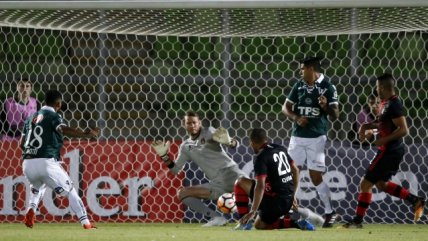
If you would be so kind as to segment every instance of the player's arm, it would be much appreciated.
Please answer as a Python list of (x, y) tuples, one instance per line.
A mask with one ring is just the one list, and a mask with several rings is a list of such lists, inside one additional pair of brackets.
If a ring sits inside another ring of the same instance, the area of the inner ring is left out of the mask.
[(89, 130), (84, 131), (80, 129), (66, 126), (67, 125), (59, 125), (57, 128), (58, 131), (62, 132), (62, 134), (68, 137), (75, 138), (96, 138), (99, 134), (100, 131), (99, 128), (87, 129)]
[(367, 130), (378, 129), (379, 127), (379, 123), (376, 121), (369, 123), (365, 123), (361, 125), (358, 131), (359, 140), (362, 141), (364, 141), (369, 138), (369, 133), (368, 135)]
[(22, 134), (19, 140), (19, 145), (23, 151), (24, 148), (24, 144), (25, 136)]
[(284, 103), (282, 107), (282, 110), (283, 114), (294, 122), (301, 116), (299, 115), (293, 111), (293, 103), (287, 99)]
[(305, 117), (303, 117), (293, 111), (293, 109), (294, 103), (290, 100), (287, 98), (282, 107), (282, 111), (285, 115), (286, 116), (294, 122), (295, 122), (300, 126), (305, 127), (308, 122), (307, 118)]
[(299, 114), (293, 111), (293, 107), (298, 101), (298, 83), (296, 83), (287, 97), (282, 107), (282, 111), (286, 117), (287, 117), (294, 122), (303, 127), (308, 123), (307, 117), (303, 117)]
[(265, 187), (266, 183), (265, 185), (266, 176), (264, 175), (262, 176), (260, 176), (256, 177), (255, 181), (256, 181), (253, 198), (253, 203), (250, 212), (254, 212), (254, 214), (258, 210), (263, 197)]
[(169, 153), (169, 149), (171, 144), (169, 140), (165, 142), (161, 140), (155, 140), (151, 145), (157, 154), (161, 159), (168, 167), (168, 168), (172, 168), (174, 167), (174, 163), (172, 159), (170, 158)]
[(28, 134), (28, 127), (29, 129), (28, 125), (30, 125), (30, 122), (28, 118), (24, 123), (24, 126), (22, 130), (22, 133), (19, 140), (19, 146), (20, 146), (23, 151), (24, 149), (25, 141), (26, 137)]
[(381, 146), (391, 141), (396, 140), (403, 137), (407, 135), (409, 131), (408, 128), (405, 116), (402, 116), (392, 119), (393, 122), (396, 127), (398, 127), (389, 135), (378, 139), (373, 143), (377, 146)]
[(327, 90), (325, 94), (326, 95), (321, 95), (318, 100), (319, 100), (319, 104), (322, 110), (329, 116), (330, 120), (334, 121), (335, 120), (339, 117), (339, 109), (338, 96), (336, 88), (334, 85), (330, 85)]
[(184, 144), (182, 143), (180, 147), (178, 155), (176, 160), (174, 161), (169, 152), (170, 145), (171, 145), (170, 141), (165, 142), (160, 140), (155, 140), (151, 145), (152, 147), (160, 158), (170, 170), (173, 174), (177, 174), (183, 167), (186, 161), (189, 160), (184, 150)]
[(327, 115), (331, 118), (329, 119), (333, 121), (337, 119), (338, 119), (339, 115), (339, 111), (338, 104), (327, 104), (321, 105), (321, 100), (323, 97), (324, 96), (320, 96), (320, 105), (322, 110), (327, 113)]
[(255, 185), (251, 208), (249, 212), (238, 221), (242, 224), (246, 224), (249, 220), (254, 219), (258, 209), (260, 205), (264, 194), (266, 175), (260, 175), (262, 176), (257, 176), (255, 179), (256, 184)]
[(366, 131), (368, 130), (377, 129), (379, 128), (379, 122), (377, 121), (372, 121), (374, 122), (366, 123), (362, 124), (359, 129), (358, 132), (359, 140), (361, 141), (365, 141), (369, 136)]

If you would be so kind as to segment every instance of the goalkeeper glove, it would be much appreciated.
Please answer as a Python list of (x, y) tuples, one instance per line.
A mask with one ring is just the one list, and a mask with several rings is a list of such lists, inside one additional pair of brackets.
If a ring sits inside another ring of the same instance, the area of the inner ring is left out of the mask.
[(230, 136), (229, 135), (228, 131), (224, 128), (223, 127), (219, 127), (213, 134), (213, 140), (221, 144), (230, 145), (231, 145), (232, 140)]
[(169, 157), (168, 154), (170, 146), (170, 141), (165, 142), (160, 140), (156, 140), (158, 141), (153, 142), (151, 146), (152, 146), (156, 153), (160, 156), (163, 161), (168, 161)]

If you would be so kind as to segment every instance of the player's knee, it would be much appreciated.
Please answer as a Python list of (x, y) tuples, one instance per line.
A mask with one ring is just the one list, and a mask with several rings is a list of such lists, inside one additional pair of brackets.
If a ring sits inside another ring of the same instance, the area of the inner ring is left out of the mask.
[(245, 177), (241, 176), (239, 177), (235, 180), (234, 186), (235, 185), (236, 186), (237, 185), (242, 187), (242, 184), (244, 180), (244, 178)]
[(380, 181), (376, 183), (376, 186), (379, 190), (384, 191), (386, 188), (386, 183), (382, 181)]
[(272, 229), (269, 227), (270, 226), (266, 224), (259, 219), (256, 219), (254, 223), (254, 225), (253, 223), (255, 229)]
[(322, 175), (312, 174), (314, 175), (310, 175), (311, 180), (314, 185), (317, 186), (322, 183), (323, 179), (322, 180)]
[(239, 176), (235, 182), (235, 186), (238, 186), (244, 189), (250, 189), (253, 184), (254, 180), (252, 179), (250, 179), (244, 176), (240, 176), (240, 178)]
[(310, 170), (309, 171), (309, 176), (311, 179), (312, 183), (316, 186), (319, 186), (317, 185), (321, 184), (322, 180), (322, 173), (318, 171)]
[(360, 185), (360, 190), (363, 192), (369, 192), (373, 187), (373, 183), (372, 183), (364, 178), (361, 182)]

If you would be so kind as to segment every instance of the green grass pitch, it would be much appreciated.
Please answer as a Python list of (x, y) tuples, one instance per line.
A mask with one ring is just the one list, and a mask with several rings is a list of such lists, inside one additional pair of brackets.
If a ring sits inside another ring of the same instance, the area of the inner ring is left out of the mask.
[(98, 230), (85, 230), (77, 223), (37, 223), (33, 229), (26, 228), (22, 223), (6, 224), (0, 224), (0, 241), (31, 241), (35, 240), (46, 241), (61, 241), (74, 240), (83, 241), (87, 240), (94, 241), (108, 240), (119, 241), (123, 240), (130, 241), (136, 240), (141, 241), (242, 241), (282, 240), (299, 241), (343, 241), (347, 240), (378, 241), (419, 241), (428, 240), (428, 225), (396, 224), (377, 224), (365, 225), (363, 229), (354, 229), (348, 230), (335, 227), (331, 229), (322, 229), (320, 228), (313, 232), (294, 229), (282, 230), (262, 230), (240, 231), (231, 231), (234, 225), (230, 224), (223, 227), (203, 228), (198, 224), (157, 224), (135, 223), (116, 224), (112, 223), (97, 223)]

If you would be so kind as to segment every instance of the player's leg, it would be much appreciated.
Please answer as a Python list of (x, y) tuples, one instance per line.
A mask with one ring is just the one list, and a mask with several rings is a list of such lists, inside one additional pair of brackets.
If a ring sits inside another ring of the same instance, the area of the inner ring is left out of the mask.
[(242, 217), (249, 212), (249, 201), (252, 196), (255, 185), (255, 181), (251, 179), (244, 177), (239, 177), (236, 181), (234, 187), (235, 201), (236, 207), (237, 205), (237, 211), (240, 219)]
[(24, 223), (27, 227), (31, 228), (34, 226), (37, 209), (41, 199), (42, 198), (46, 188), (43, 186), (45, 185), (40, 182), (34, 181), (30, 186), (30, 193), (29, 204), (27, 207), (27, 211), (24, 219)]
[(23, 165), (23, 172), (25, 176), (30, 183), (30, 194), (29, 203), (27, 209), (26, 215), (24, 219), (24, 223), (27, 227), (32, 228), (35, 222), (36, 212), (40, 201), (46, 189), (41, 177), (44, 173), (44, 162), (37, 159), (25, 159)]
[(303, 168), (304, 165), (307, 158), (305, 140), (308, 138), (301, 138), (293, 136), (290, 139), (289, 145), (287, 151), (290, 156), (293, 160), (295, 164), (295, 165), (299, 167), (299, 169)]
[(394, 175), (395, 175), (399, 168), (400, 163), (404, 154), (404, 150), (398, 150), (394, 151), (390, 151), (384, 154), (384, 158), (386, 161), (382, 163), (384, 172), (383, 180), (378, 181), (376, 184), (377, 188), (391, 195), (399, 198), (409, 202), (415, 208), (415, 212), (414, 221), (418, 222), (423, 213), (423, 211), (425, 204), (425, 199), (417, 196), (413, 194), (407, 189), (389, 180)]
[(353, 220), (342, 226), (345, 228), (362, 228), (362, 223), (367, 210), (372, 200), (372, 189), (375, 184), (382, 180), (383, 176), (385, 175), (384, 164), (384, 155), (385, 155), (384, 151), (378, 151), (376, 155), (371, 162), (371, 163), (367, 170), (365, 175), (360, 184), (360, 192), (358, 196), (358, 201), (355, 213)]
[(376, 183), (376, 187), (380, 190), (381, 190), (391, 195), (407, 201), (414, 206), (418, 206), (416, 204), (421, 202), (421, 200), (424, 201), (424, 199), (415, 195), (414, 195), (407, 189), (391, 181), (386, 181), (388, 182), (382, 181), (380, 181)]
[(178, 192), (178, 198), (188, 207), (192, 210), (196, 212), (200, 213), (211, 218), (210, 221), (202, 226), (204, 227), (221, 226), (226, 224), (227, 220), (222, 216), (214, 210), (209, 208), (208, 206), (204, 204), (203, 200), (216, 200), (224, 191), (219, 189), (215, 184), (211, 183), (207, 183), (201, 185), (185, 187), (181, 188)]
[(260, 205), (258, 215), (259, 219), (256, 219), (254, 226), (257, 229), (276, 229), (297, 228), (303, 230), (308, 230), (312, 231), (316, 229), (310, 222), (304, 219), (299, 221), (291, 218), (288, 214), (292, 206), (294, 198), (293, 196), (277, 196), (273, 197), (264, 195), (262, 202)]
[(361, 227), (360, 223), (361, 224), (368, 208), (372, 200), (372, 189), (374, 185), (374, 183), (366, 178), (363, 178), (360, 184), (360, 192), (358, 197), (355, 217), (352, 220), (355, 225), (356, 223), (356, 228), (357, 228)]
[(36, 212), (38, 208), (40, 202), (43, 197), (46, 190), (46, 186), (40, 182), (39, 183), (35, 182), (35, 184), (31, 184), (30, 186), (30, 190), (29, 207), (27, 208), (30, 208), (34, 210)]
[(325, 220), (322, 216), (318, 214), (307, 208), (303, 207), (296, 207), (298, 208), (293, 208), (293, 212), (294, 211), (299, 214), (301, 219), (306, 219), (316, 226), (321, 226), (324, 224)]
[(314, 185), (321, 200), (324, 206), (325, 220), (323, 226), (324, 228), (328, 228), (332, 227), (336, 220), (337, 216), (336, 212), (332, 209), (331, 200), (331, 193), (329, 188), (327, 184), (323, 180), (323, 176), (322, 176), (326, 169), (325, 160), (325, 146), (327, 138), (325, 135), (315, 138), (309, 138), (306, 144), (307, 156), (307, 163), (311, 180)]
[(46, 185), (52, 188), (56, 194), (67, 197), (69, 199), (69, 203), (72, 210), (76, 215), (78, 217), (81, 224), (85, 229), (95, 229), (96, 227), (89, 221), (86, 210), (82, 201), (73, 185), (73, 184), (70, 178), (59, 162), (58, 163), (54, 158), (46, 160), (47, 167), (47, 171), (48, 175), (45, 177), (45, 181)]
[[(295, 163), (296, 166), (301, 170), (306, 162), (307, 156), (306, 146), (309, 145), (305, 142), (307, 142), (307, 138), (301, 138), (292, 136), (288, 147), (288, 153)], [(299, 188), (299, 186), (298, 186), (294, 188), (296, 188), (297, 191)], [(293, 210), (297, 212), (299, 211), (297, 210)], [(321, 218), (324, 220), (322, 217)]]

